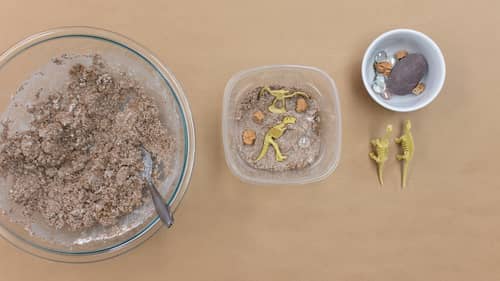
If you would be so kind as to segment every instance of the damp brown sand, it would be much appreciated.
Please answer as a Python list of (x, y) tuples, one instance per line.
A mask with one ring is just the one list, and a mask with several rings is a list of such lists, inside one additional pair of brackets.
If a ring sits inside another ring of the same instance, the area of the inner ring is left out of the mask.
[[(68, 74), (70, 79), (67, 87), (60, 89), (51, 89), (49, 95), (36, 101), (27, 109), (33, 120), (27, 130), (9, 134), (9, 120), (3, 120), (3, 130), (0, 142), (0, 171), (2, 176), (14, 180), (9, 192), (9, 199), (21, 206), (27, 218), (39, 214), (50, 225), (58, 229), (80, 230), (97, 225), (109, 226), (115, 224), (119, 218), (131, 212), (150, 199), (142, 177), (143, 163), (140, 147), (144, 147), (151, 152), (155, 162), (153, 177), (158, 181), (160, 170), (164, 171), (174, 146), (168, 131), (161, 123), (159, 109), (152, 98), (146, 93), (143, 86), (126, 73), (111, 71), (106, 62), (96, 55), (91, 65), (74, 64)], [(59, 59), (52, 62), (57, 64)]]
[[(259, 97), (259, 93), (262, 87), (258, 87), (245, 94), (238, 103), (238, 107), (235, 118), (241, 135), (243, 131), (249, 129), (256, 132), (256, 137), (254, 145), (246, 145), (240, 140), (237, 144), (237, 149), (240, 157), (250, 166), (259, 169), (279, 172), (289, 170), (298, 170), (309, 166), (316, 161), (319, 155), (321, 146), (320, 133), (320, 120), (319, 116), (320, 106), (314, 98), (306, 99), (308, 107), (305, 112), (299, 113), (295, 111), (297, 99), (301, 98), (301, 95), (286, 99), (286, 106), (287, 112), (280, 114), (271, 113), (268, 109), (272, 102), (274, 97), (268, 94), (264, 94)], [(260, 161), (255, 161), (260, 153), (263, 145), (265, 135), (270, 128), (280, 123), (285, 116), (292, 116), (297, 119), (296, 123), (288, 125), (288, 128), (282, 136), (276, 140), (283, 155), (288, 158), (281, 162), (276, 162), (274, 149), (270, 147), (266, 155)], [(310, 96), (312, 96), (302, 89), (290, 88), (279, 85), (273, 85), (270, 89), (285, 89), (291, 92), (300, 91), (304, 92)], [(265, 114), (262, 123), (255, 122), (253, 115), (257, 110)]]

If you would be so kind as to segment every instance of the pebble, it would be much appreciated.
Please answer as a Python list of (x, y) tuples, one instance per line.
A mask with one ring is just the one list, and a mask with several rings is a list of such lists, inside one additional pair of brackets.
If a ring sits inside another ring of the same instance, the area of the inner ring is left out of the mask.
[(250, 129), (247, 129), (243, 131), (242, 138), (244, 144), (247, 145), (252, 145), (255, 143), (256, 137), (256, 132)]
[(384, 98), (386, 100), (390, 100), (391, 98), (391, 96), (389, 92), (388, 91), (384, 91), (384, 92), (380, 94), (382, 98)]
[(390, 61), (390, 62), (393, 66), (397, 63), (398, 59), (394, 57), (391, 57), (389, 61)]
[(415, 95), (420, 95), (425, 89), (425, 84), (421, 82), (412, 90), (412, 93)]
[(372, 88), (376, 93), (380, 94), (384, 93), (385, 89), (385, 84), (381, 84), (376, 82), (374, 82), (372, 86)]
[(377, 74), (372, 85), (372, 89), (377, 93), (379, 94), (383, 94), (385, 92), (386, 86), (385, 78), (383, 74)]
[(307, 136), (303, 136), (299, 139), (298, 143), (299, 147), (304, 148), (306, 148), (310, 146), (310, 140)]
[(402, 95), (411, 94), (413, 90), (421, 80), (427, 72), (428, 66), (427, 62), (424, 56), (420, 54), (410, 54), (400, 60), (395, 64), (387, 81), (387, 89), (391, 94)]
[(405, 50), (401, 50), (397, 52), (394, 57), (396, 58), (394, 59), (400, 60), (408, 55), (408, 52)]
[(375, 63), (374, 68), (375, 66), (376, 73), (384, 74), (387, 78), (389, 76), (392, 70), (393, 66), (392, 62), (386, 61), (384, 62)]
[(296, 112), (301, 113), (306, 111), (308, 107), (308, 105), (305, 99), (303, 98), (298, 98), (296, 102)]
[(386, 84), (385, 83), (385, 76), (382, 74), (377, 74), (375, 78), (375, 81), (382, 83)]
[(378, 62), (376, 63), (387, 61), (388, 56), (386, 52), (385, 51), (381, 51), (376, 54), (374, 60), (375, 58), (375, 62)]
[(254, 122), (258, 124), (262, 124), (263, 121), (265, 116), (263, 112), (259, 110), (260, 111), (256, 111), (253, 115), (252, 118)]

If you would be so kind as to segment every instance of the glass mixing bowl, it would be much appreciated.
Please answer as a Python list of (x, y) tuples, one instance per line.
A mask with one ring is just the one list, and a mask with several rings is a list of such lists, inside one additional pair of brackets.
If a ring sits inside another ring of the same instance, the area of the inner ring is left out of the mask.
[[(151, 52), (124, 36), (105, 30), (86, 27), (64, 27), (43, 32), (29, 37), (13, 46), (0, 56), (0, 107), (3, 117), (16, 118), (17, 110), (12, 110), (11, 101), (22, 92), (31, 92), (41, 88), (50, 88), (57, 84), (67, 72), (52, 71), (45, 66), (54, 58), (64, 54), (71, 55), (99, 54), (112, 66), (129, 73), (143, 84), (152, 93), (160, 108), (162, 121), (175, 139), (176, 151), (172, 161), (172, 171), (158, 187), (161, 194), (174, 213), (187, 189), (193, 168), (195, 151), (195, 137), (193, 120), (186, 97), (179, 83), (168, 68), (161, 63)], [(29, 230), (24, 225), (20, 224), (12, 211), (13, 205), (8, 198), (8, 185), (0, 179), (0, 207), (3, 211), (0, 215), (0, 234), (13, 245), (32, 254), (52, 260), (66, 262), (88, 262), (101, 260), (121, 254), (137, 246), (152, 236), (162, 226), (152, 204), (146, 204), (128, 215), (122, 217), (115, 227), (98, 226), (81, 232), (58, 231), (48, 226), (41, 220), (31, 223)]]

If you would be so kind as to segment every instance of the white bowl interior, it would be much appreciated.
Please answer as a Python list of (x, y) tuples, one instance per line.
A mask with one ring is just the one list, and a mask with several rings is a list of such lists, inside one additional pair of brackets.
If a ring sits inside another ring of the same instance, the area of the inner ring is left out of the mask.
[[(428, 36), (416, 31), (405, 29), (399, 29), (384, 33), (376, 39), (367, 49), (364, 56), (362, 66), (362, 74), (363, 82), (370, 96), (379, 104), (389, 109), (396, 111), (413, 111), (424, 107), (434, 100), (439, 93), (444, 83), (446, 70), (443, 56), (438, 46)], [(372, 85), (375, 75), (374, 66), (374, 56), (381, 51), (386, 51), (389, 57), (400, 50), (405, 50), (409, 53), (420, 53), (426, 58), (428, 65), (428, 71), (422, 80), (426, 87), (424, 92), (418, 96), (410, 94), (402, 96), (394, 95), (390, 100), (386, 100), (372, 90)]]

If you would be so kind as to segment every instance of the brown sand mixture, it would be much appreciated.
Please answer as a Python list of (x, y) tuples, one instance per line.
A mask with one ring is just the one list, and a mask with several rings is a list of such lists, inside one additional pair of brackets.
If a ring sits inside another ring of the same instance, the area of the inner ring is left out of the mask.
[(115, 224), (120, 217), (129, 213), (150, 199), (141, 174), (143, 170), (143, 161), (140, 148), (145, 147), (152, 154), (155, 164), (153, 177), (157, 180), (160, 172), (168, 162), (166, 158), (173, 151), (173, 140), (161, 123), (159, 109), (151, 97), (146, 94), (144, 88), (125, 73), (113, 73), (100, 56), (95, 55), (91, 66), (86, 67), (80, 64), (73, 65), (70, 72), (70, 81), (66, 89), (54, 89), (46, 99), (41, 99), (27, 109), (33, 117), (30, 128), (25, 131), (9, 134), (9, 121), (3, 121), (3, 131), (0, 141), (0, 174), (14, 180), (10, 192), (10, 199), (21, 206), (25, 214), (30, 217), (38, 213), (52, 226), (58, 229), (80, 230), (100, 224), (106, 226)]
[[(302, 169), (314, 163), (319, 155), (321, 146), (320, 135), (320, 130), (319, 103), (307, 92), (302, 89), (290, 88), (279, 85), (270, 86), (271, 90), (282, 89), (288, 90), (291, 92), (300, 91), (305, 93), (310, 97), (309, 99), (298, 96), (286, 99), (286, 106), (287, 112), (278, 114), (270, 112), (268, 108), (273, 103), (274, 97), (268, 94), (264, 94), (259, 97), (259, 93), (262, 87), (255, 88), (242, 98), (238, 105), (235, 118), (236, 118), (237, 126), (241, 130), (237, 147), (240, 157), (249, 165), (255, 168), (278, 172), (282, 171)], [(266, 133), (274, 126), (280, 123), (285, 116), (291, 116), (296, 118), (296, 123), (288, 125), (287, 129), (282, 136), (275, 140), (284, 156), (288, 158), (281, 162), (276, 161), (276, 157), (274, 149), (270, 147), (266, 155), (261, 160), (256, 161), (261, 151)]]

